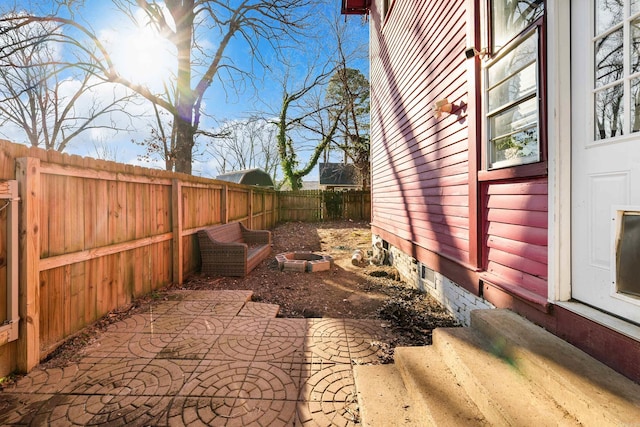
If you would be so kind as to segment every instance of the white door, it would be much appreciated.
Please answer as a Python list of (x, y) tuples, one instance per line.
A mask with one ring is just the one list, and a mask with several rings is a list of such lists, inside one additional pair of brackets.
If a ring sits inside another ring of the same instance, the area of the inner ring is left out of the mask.
[(572, 287), (572, 298), (631, 321), (640, 323), (640, 186), (640, 0), (572, 0), (571, 54), (572, 80)]

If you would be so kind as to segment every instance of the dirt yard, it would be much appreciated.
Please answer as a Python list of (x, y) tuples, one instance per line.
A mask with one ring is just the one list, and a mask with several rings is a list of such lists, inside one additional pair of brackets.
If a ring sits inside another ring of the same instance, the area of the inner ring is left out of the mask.
[[(366, 255), (371, 247), (371, 235), (368, 223), (361, 222), (339, 221), (340, 222), (308, 223), (291, 222), (282, 224), (273, 230), (273, 256), (264, 261), (245, 278), (208, 277), (201, 275), (192, 276), (183, 286), (172, 286), (136, 300), (127, 308), (112, 312), (74, 336), (47, 358), (44, 367), (56, 367), (65, 366), (79, 357), (84, 346), (92, 342), (100, 331), (110, 324), (134, 313), (145, 311), (153, 300), (164, 298), (167, 293), (174, 289), (246, 289), (254, 291), (254, 301), (279, 304), (281, 317), (308, 317), (359, 318), (379, 319), (390, 331), (390, 339), (383, 343), (379, 343), (381, 364), (393, 361), (393, 349), (397, 346), (427, 345), (431, 343), (431, 330), (437, 327), (457, 326), (455, 320), (433, 299), (408, 287), (400, 281), (397, 271), (389, 266), (375, 266), (366, 261), (352, 266), (351, 258), (354, 250), (361, 249)], [(292, 251), (311, 251), (332, 256), (334, 260), (334, 267), (329, 271), (310, 273), (280, 271), (274, 255)]]
[[(455, 322), (442, 306), (428, 296), (410, 288), (401, 281), (394, 267), (370, 265), (366, 252), (371, 250), (371, 235), (369, 225), (365, 222), (335, 221), (322, 223), (308, 223), (292, 222), (281, 224), (273, 230), (273, 257), (266, 260), (245, 278), (228, 278), (197, 276), (191, 278), (182, 288), (189, 289), (249, 289), (254, 291), (254, 300), (280, 305), (280, 317), (293, 317), (374, 318), (382, 320), (394, 333), (391, 345), (425, 345), (431, 343), (431, 330), (436, 327), (455, 326)], [(274, 255), (293, 251), (311, 251), (333, 257), (335, 266), (329, 271), (311, 273), (280, 271)], [(357, 265), (352, 265), (352, 255), (355, 249), (361, 249), (365, 254), (365, 259)]]

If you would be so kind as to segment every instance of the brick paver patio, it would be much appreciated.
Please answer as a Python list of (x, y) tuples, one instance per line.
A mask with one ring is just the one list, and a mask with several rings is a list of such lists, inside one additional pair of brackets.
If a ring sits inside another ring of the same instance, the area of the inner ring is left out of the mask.
[(276, 319), (277, 306), (250, 302), (251, 291), (177, 291), (170, 294), (169, 300), (154, 302), (148, 312), (134, 315), (112, 325), (86, 350), (80, 362), (64, 368), (36, 369), (0, 394), (0, 425), (205, 426), (353, 426), (358, 424), (358, 411), (351, 364), (377, 362), (375, 341), (385, 338), (380, 323), (372, 320), (308, 319)]

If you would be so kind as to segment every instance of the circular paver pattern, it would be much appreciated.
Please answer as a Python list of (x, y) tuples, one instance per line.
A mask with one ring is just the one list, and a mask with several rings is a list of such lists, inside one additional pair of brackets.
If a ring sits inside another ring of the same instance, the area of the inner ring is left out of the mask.
[(307, 332), (307, 319), (278, 318), (274, 318), (269, 320), (268, 326), (264, 332), (265, 336), (286, 337), (305, 337)]
[(290, 400), (295, 401), (297, 397), (297, 388), (291, 376), (281, 369), (268, 363), (260, 362), (227, 362), (210, 361), (212, 362), (205, 362), (197, 368), (197, 371), (187, 382), (179, 394), (200, 397), (217, 397), (227, 399), (231, 398), (273, 400)]
[(182, 315), (195, 316), (201, 313), (211, 306), (211, 303), (208, 301), (197, 300), (199, 301), (183, 301), (175, 306), (175, 309), (170, 314), (178, 315)]
[(254, 359), (261, 341), (261, 336), (251, 335), (224, 335), (219, 337), (215, 344), (211, 349), (210, 354), (206, 357), (207, 359), (228, 360), (233, 360), (250, 361)]
[[(7, 391), (18, 393), (55, 393), (60, 391), (65, 387), (75, 378), (81, 375), (82, 373), (77, 365), (71, 365), (66, 367), (45, 369), (39, 368), (34, 369), (30, 374), (19, 379), (16, 384), (7, 387)], [(0, 405), (1, 410), (3, 405)]]
[(166, 410), (172, 398), (157, 396), (80, 395), (76, 396), (57, 395), (39, 410), (48, 416), (45, 425), (112, 426), (139, 426), (158, 425), (162, 423), (161, 419), (166, 417)]
[(129, 339), (127, 348), (117, 348), (114, 354), (123, 357), (130, 357), (131, 355), (143, 358), (153, 358), (157, 356), (177, 335), (178, 334), (160, 334), (138, 333), (140, 334), (135, 334)]
[(189, 335), (219, 335), (224, 332), (226, 324), (230, 323), (232, 319), (224, 319), (213, 317), (206, 317), (200, 316), (195, 319), (186, 327), (182, 333)]
[(179, 397), (172, 401), (168, 415), (168, 425), (185, 425), (198, 427), (203, 426), (243, 426), (278, 427), (291, 426), (295, 411), (295, 401), (270, 401), (239, 398)]
[(210, 352), (212, 347), (220, 336), (211, 334), (205, 335), (195, 335), (179, 334), (157, 354), (157, 358), (170, 359), (191, 359), (200, 360), (205, 358)]
[(164, 395), (171, 395), (176, 393), (182, 388), (186, 373), (181, 366), (169, 360), (154, 359), (149, 361), (145, 359), (111, 359), (94, 365), (85, 374), (74, 379), (65, 390), (71, 394), (115, 395), (119, 396)]
[(303, 363), (303, 351), (305, 343), (303, 337), (265, 337), (262, 338), (254, 359), (256, 361), (264, 361), (268, 362), (272, 361), (285, 362), (292, 362)]
[(318, 320), (311, 320), (310, 325), (308, 331), (308, 335), (314, 337), (321, 337), (342, 338), (346, 337), (346, 333), (345, 329), (344, 320), (340, 319), (320, 319)]
[(309, 376), (302, 386), (301, 393), (304, 402), (299, 407), (298, 416), (303, 426), (313, 420), (313, 425), (340, 426), (356, 426), (359, 421), (359, 414), (353, 376), (350, 365), (335, 365), (318, 370)]

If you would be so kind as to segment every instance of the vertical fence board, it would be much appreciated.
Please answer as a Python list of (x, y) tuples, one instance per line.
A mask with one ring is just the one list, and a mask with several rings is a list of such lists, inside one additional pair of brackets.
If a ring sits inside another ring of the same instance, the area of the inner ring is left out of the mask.
[(39, 325), (40, 321), (40, 300), (39, 289), (40, 277), (39, 270), (40, 248), (40, 194), (41, 188), (40, 161), (32, 158), (19, 158), (16, 163), (16, 178), (18, 182), (22, 208), (20, 216), (20, 253), (21, 259), (19, 271), (19, 284), (20, 288), (19, 305), (20, 318), (25, 320), (20, 323), (16, 365), (19, 371), (28, 372), (39, 363), (40, 337)]
[[(7, 288), (10, 284), (7, 283), (7, 274), (8, 252), (7, 243), (10, 225), (8, 222), (8, 215), (9, 208), (0, 210), (0, 323), (7, 319)], [(0, 203), (4, 202), (7, 200), (2, 200)]]
[(81, 228), (84, 223), (84, 208), (85, 204), (84, 199), (83, 183), (81, 179), (75, 178), (67, 178), (66, 183), (65, 197), (61, 200), (64, 204), (64, 225), (63, 230), (65, 242), (64, 247), (64, 253), (80, 251), (84, 249), (84, 230)]
[(66, 265), (61, 268), (62, 286), (62, 322), (63, 327), (61, 337), (67, 336), (72, 333), (71, 324), (71, 312), (76, 308), (72, 308), (71, 299), (71, 265)]
[(86, 324), (89, 324), (97, 319), (97, 276), (96, 272), (97, 260), (90, 260), (85, 263), (85, 281), (86, 285), (84, 309), (84, 319)]
[(300, 191), (277, 192), (278, 221), (296, 221), (309, 222), (341, 218), (356, 220), (371, 220), (370, 199), (370, 193), (366, 191), (339, 191), (304, 190)]
[(56, 321), (52, 318), (56, 314), (50, 312), (49, 303), (51, 298), (49, 294), (51, 286), (50, 285), (51, 280), (50, 278), (53, 270), (51, 270), (40, 273), (39, 287), (40, 297), (42, 301), (40, 309), (39, 328), (42, 336), (40, 340), (39, 346), (46, 347), (46, 343), (49, 329), (49, 324)]
[(84, 238), (84, 248), (82, 249), (92, 248), (96, 246), (97, 202), (96, 195), (97, 191), (96, 184), (96, 180), (90, 179), (83, 180), (84, 201), (85, 205), (83, 206), (84, 214), (83, 230)]
[(70, 266), (70, 299), (69, 314), (70, 312), (69, 334), (81, 329), (84, 325), (86, 297), (85, 292), (86, 288), (85, 263), (77, 263)]
[(107, 245), (109, 241), (109, 236), (108, 232), (109, 228), (109, 209), (108, 186), (108, 182), (103, 180), (97, 180), (95, 188), (96, 215), (95, 230), (95, 247)]
[(48, 248), (47, 252), (49, 256), (59, 255), (65, 253), (64, 247), (65, 243), (65, 232), (64, 228), (66, 212), (65, 211), (65, 202), (66, 196), (65, 192), (67, 177), (59, 176), (53, 177), (45, 177), (51, 179), (43, 179), (42, 184), (47, 187), (47, 191), (48, 199), (41, 199), (48, 207), (47, 212), (47, 216), (41, 218), (43, 223), (48, 223)]

